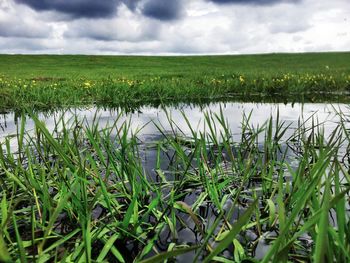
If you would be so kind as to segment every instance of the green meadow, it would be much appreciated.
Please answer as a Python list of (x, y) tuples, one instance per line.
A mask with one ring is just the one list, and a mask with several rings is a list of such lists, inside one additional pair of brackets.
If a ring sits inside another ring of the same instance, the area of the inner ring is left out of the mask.
[(12, 109), (34, 108), (45, 109), (92, 104), (116, 106), (121, 105), (129, 106), (165, 102), (199, 102), (226, 99), (246, 100), (313, 101), (348, 101), (347, 96), (350, 89), (350, 53), (308, 53), (304, 54), (281, 54), (222, 56), (145, 57), (139, 56), (69, 56), (47, 55), (0, 55), (0, 94), (2, 101), (1, 110)]
[[(334, 106), (335, 117), (331, 131), (313, 113), (307, 120), (299, 118), (292, 124), (280, 118), (279, 111), (260, 125), (253, 125), (254, 112), (247, 112), (241, 116), (229, 116), (241, 120), (238, 134), (230, 129), (224, 105), (219, 110), (200, 112), (205, 130), (198, 129), (190, 114), (181, 113), (181, 119), (186, 125), (180, 125), (167, 110), (165, 104), (219, 102), (232, 100), (293, 102), (298, 101), (349, 102), (350, 80), (350, 53), (310, 53), (306, 54), (280, 54), (225, 56), (162, 57), (114, 56), (0, 55), (0, 112), (0, 162), (0, 262), (221, 262), (225, 263), (244, 262), (350, 262), (350, 144), (349, 113)], [(127, 113), (131, 109), (139, 108), (140, 117), (144, 105), (161, 105), (169, 128), (165, 128), (155, 120), (135, 130)], [(65, 115), (67, 108), (91, 107), (122, 108), (113, 121), (105, 122), (106, 116), (95, 115), (90, 123), (78, 113)], [(151, 125), (156, 131), (144, 142), (138, 134)], [(13, 123), (15, 127), (13, 134), (6, 134), (6, 128)], [(42, 120), (43, 114), (48, 114), (51, 127)], [(63, 110), (62, 114), (51, 114), (56, 110)]]

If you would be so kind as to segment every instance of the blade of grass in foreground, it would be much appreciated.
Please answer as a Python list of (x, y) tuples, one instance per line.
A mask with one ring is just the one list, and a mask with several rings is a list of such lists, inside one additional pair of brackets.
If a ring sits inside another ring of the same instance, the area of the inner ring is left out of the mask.
[(76, 167), (73, 162), (70, 158), (65, 152), (63, 148), (53, 137), (50, 133), (47, 128), (38, 118), (38, 117), (33, 114), (30, 114), (31, 119), (32, 118), (36, 125), (44, 135), (50, 144), (51, 145), (53, 146), (59, 155), (64, 161), (66, 165), (70, 168), (72, 172), (75, 172), (76, 171)]
[(8, 251), (7, 246), (2, 236), (2, 233), (0, 233), (0, 262), (6, 262), (4, 263), (11, 262), (12, 262), (12, 260), (10, 256)]
[(328, 211), (328, 205), (330, 198), (330, 179), (328, 178), (327, 177), (326, 182), (325, 193), (322, 206), (324, 209), (322, 210), (318, 226), (318, 233), (315, 246), (314, 262), (325, 262), (328, 248), (327, 244), (328, 242)]
[(302, 226), (298, 232), (294, 234), (294, 235), (288, 242), (279, 252), (276, 256), (276, 260), (279, 261), (283, 254), (286, 254), (297, 238), (301, 236), (302, 234), (306, 232), (315, 225), (319, 222), (321, 214), (324, 210), (328, 210), (332, 207), (336, 205), (339, 201), (344, 199), (345, 194), (349, 192), (350, 191), (350, 187), (348, 187), (348, 188), (341, 192), (331, 199), (328, 205), (328, 207), (324, 206), (322, 206), (317, 212), (316, 211), (312, 217), (309, 217), (308, 221)]
[[(57, 206), (54, 211), (46, 228), (42, 242), (38, 245), (38, 248), (39, 254), (42, 253), (45, 243), (47, 240), (47, 238), (50, 234), (54, 227), (54, 222), (55, 224), (56, 220), (60, 213), (63, 209), (66, 204), (67, 206), (67, 202), (71, 196), (71, 195), (72, 194), (67, 191), (63, 197), (62, 196), (58, 202)], [(72, 188), (73, 190), (75, 187), (75, 185), (73, 185)]]
[(27, 262), (27, 259), (23, 243), (22, 239), (19, 233), (19, 230), (17, 224), (17, 220), (14, 214), (13, 215), (13, 224), (15, 231), (16, 238), (18, 249), (18, 250), (20, 261), (24, 263)]
[(119, 262), (120, 262), (124, 263), (125, 261), (123, 257), (120, 253), (114, 246), (114, 244), (116, 241), (120, 236), (120, 234), (118, 233), (116, 233), (107, 240), (107, 238), (104, 246), (96, 260), (98, 262), (103, 262), (103, 261), (111, 249), (112, 250), (114, 247), (114, 251), (117, 253), (115, 255)]
[(181, 248), (175, 250), (162, 253), (159, 254), (146, 260), (140, 261), (140, 263), (153, 263), (162, 262), (167, 259), (181, 255), (199, 248), (199, 246), (191, 246), (193, 247)]
[(219, 244), (208, 256), (203, 262), (204, 263), (211, 262), (211, 260), (226, 248), (228, 247), (231, 242), (233, 242), (233, 241), (236, 236), (241, 230), (246, 223), (248, 222), (250, 217), (255, 210), (255, 208), (257, 204), (257, 200), (255, 200), (251, 205), (244, 213), (243, 215), (239, 217), (239, 219), (235, 222), (230, 231), (226, 236)]
[(262, 261), (264, 263), (270, 262), (273, 257), (279, 252), (280, 247), (284, 241), (285, 237), (289, 231), (291, 226), (295, 219), (302, 209), (304, 205), (311, 197), (314, 192), (315, 188), (319, 182), (327, 167), (330, 161), (330, 155), (324, 153), (315, 164), (310, 174), (313, 175), (313, 179), (308, 184), (304, 184), (294, 195), (296, 201), (294, 206), (288, 218), (288, 221), (286, 221), (284, 227), (279, 236), (274, 242), (270, 249), (266, 254)]

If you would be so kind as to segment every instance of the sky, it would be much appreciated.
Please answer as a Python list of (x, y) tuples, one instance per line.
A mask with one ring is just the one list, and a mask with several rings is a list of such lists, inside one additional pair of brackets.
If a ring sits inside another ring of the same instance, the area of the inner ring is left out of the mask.
[(289, 52), (350, 51), (350, 0), (0, 0), (0, 53), (47, 54), (112, 54), (166, 55), (207, 54), (239, 54)]

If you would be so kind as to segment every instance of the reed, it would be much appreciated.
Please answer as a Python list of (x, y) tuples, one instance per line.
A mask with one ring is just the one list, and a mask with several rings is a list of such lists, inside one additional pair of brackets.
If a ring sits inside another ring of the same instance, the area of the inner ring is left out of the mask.
[[(346, 262), (350, 260), (349, 184), (348, 163), (346, 159), (350, 136), (345, 113), (339, 112), (340, 123), (330, 136), (325, 137), (321, 124), (314, 123), (310, 128), (303, 122), (289, 135), (290, 127), (277, 118), (268, 120), (262, 127), (250, 127), (250, 114), (242, 116), (242, 139), (235, 141), (222, 111), (216, 113), (208, 112), (204, 115), (205, 131), (197, 130), (184, 115), (191, 132), (191, 136), (185, 135), (168, 114), (172, 132), (165, 131), (160, 124), (147, 124), (157, 126), (162, 138), (156, 141), (141, 143), (138, 137), (138, 132), (131, 129), (129, 120), (124, 121), (118, 120), (100, 128), (98, 115), (91, 124), (76, 117), (66, 121), (63, 116), (55, 120), (55, 128), (49, 131), (35, 114), (22, 114), (17, 135), (1, 142), (0, 159), (0, 196), (1, 204), (0, 261), (9, 262), (19, 260), (23, 262), (103, 262), (108, 261), (131, 262), (160, 262), (174, 258), (181, 259), (184, 255), (193, 261), (244, 262), (286, 262), (291, 261)], [(143, 149), (154, 152), (157, 160), (151, 172), (146, 172)], [(26, 131), (25, 120), (28, 116), (35, 121), (35, 130)], [(17, 140), (15, 149), (10, 147), (10, 140)], [(257, 256), (263, 245), (266, 249), (262, 256)], [(291, 159), (296, 160), (298, 165), (291, 165)]]

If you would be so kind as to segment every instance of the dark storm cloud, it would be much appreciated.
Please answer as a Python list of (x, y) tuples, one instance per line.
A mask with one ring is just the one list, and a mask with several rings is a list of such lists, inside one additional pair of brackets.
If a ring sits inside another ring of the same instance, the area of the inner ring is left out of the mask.
[(136, 8), (140, 0), (120, 0), (120, 2), (123, 2), (129, 9), (134, 11)]
[(243, 4), (262, 5), (266, 5), (280, 3), (288, 2), (291, 3), (296, 3), (302, 1), (300, 0), (208, 0), (208, 1), (220, 4)]
[[(120, 4), (121, 0), (14, 0), (18, 3), (24, 4), (38, 11), (55, 11), (63, 13), (68, 14), (75, 18), (85, 17), (90, 18), (109, 17), (114, 15), (119, 4)], [(127, 0), (126, 1), (131, 4), (131, 1)]]
[(157, 39), (159, 32), (159, 27), (157, 23), (148, 20), (136, 25), (132, 23), (126, 21), (122, 19), (115, 19), (111, 20), (90, 20), (76, 21), (72, 22), (69, 28), (64, 32), (63, 36), (68, 39), (71, 38), (79, 39), (80, 38), (86, 38), (104, 42), (111, 41), (119, 41), (134, 42), (147, 41)]
[(174, 20), (180, 17), (183, 9), (183, 4), (184, 4), (182, 0), (173, 0), (169, 1), (161, 0), (146, 0), (144, 4), (141, 9), (142, 13), (146, 16), (160, 20), (166, 21), (167, 20)]
[(142, 15), (160, 20), (173, 20), (181, 16), (180, 15), (183, 7), (183, 0), (173, 0), (169, 1), (163, 0), (15, 0), (15, 2), (27, 5), (28, 6), (37, 11), (54, 11), (70, 15), (71, 18), (105, 18), (114, 16), (119, 5), (122, 4), (126, 5), (130, 10), (135, 11), (139, 8)]

